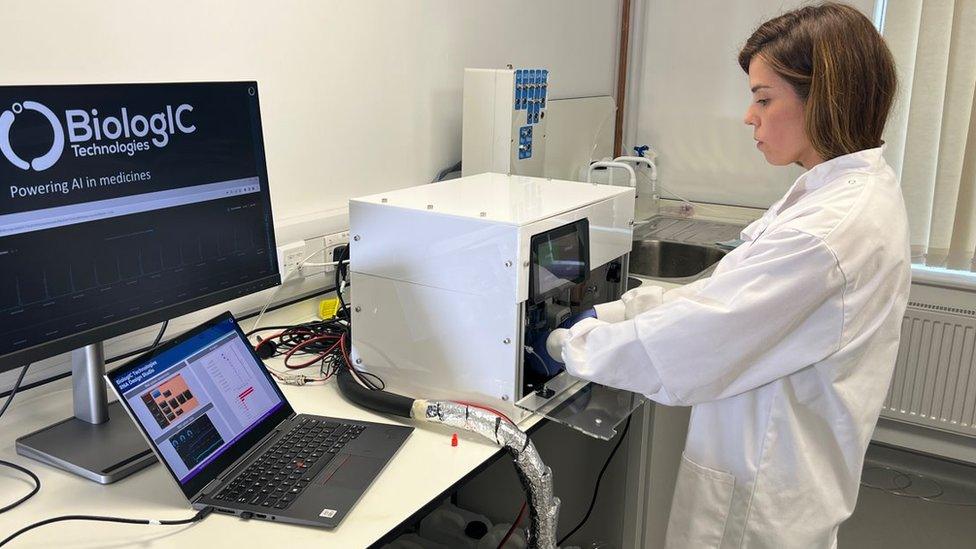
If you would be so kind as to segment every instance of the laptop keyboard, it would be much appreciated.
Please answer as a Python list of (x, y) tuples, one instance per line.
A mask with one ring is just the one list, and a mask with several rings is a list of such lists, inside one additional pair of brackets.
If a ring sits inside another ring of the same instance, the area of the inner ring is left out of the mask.
[(219, 492), (215, 499), (225, 501), (279, 510), (287, 508), (347, 443), (356, 438), (365, 430), (365, 426), (323, 421), (312, 418), (304, 418), (229, 484)]

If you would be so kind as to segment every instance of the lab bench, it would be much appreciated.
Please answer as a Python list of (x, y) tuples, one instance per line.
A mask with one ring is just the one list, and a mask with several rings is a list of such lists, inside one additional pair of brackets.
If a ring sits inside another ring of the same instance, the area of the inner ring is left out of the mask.
[[(412, 425), (415, 431), (338, 528), (330, 530), (253, 520), (249, 521), (214, 513), (198, 524), (188, 526), (100, 525), (84, 522), (68, 522), (31, 531), (16, 540), (15, 547), (56, 547), (75, 548), (114, 547), (207, 547), (318, 546), (347, 548), (381, 546), (406, 530), (453, 493), (499, 460), (498, 467), (513, 467), (498, 459), (508, 454), (504, 450), (472, 434), (460, 432), (458, 446), (451, 445), (453, 431), (445, 427), (413, 422), (368, 411), (343, 399), (334, 383), (316, 386), (281, 386), (296, 412), (367, 421)], [(194, 513), (162, 466), (152, 466), (113, 484), (101, 485), (14, 454), (15, 438), (72, 415), (70, 378), (41, 389), (17, 395), (4, 417), (4, 427), (0, 434), (0, 458), (26, 466), (41, 478), (41, 491), (28, 502), (0, 516), (0, 539), (33, 522), (60, 515), (88, 514), (166, 520), (189, 517)], [(298, 323), (314, 316), (318, 300), (312, 299), (267, 314), (262, 324)], [(529, 416), (518, 425), (531, 434), (547, 425), (554, 430), (546, 437), (581, 436), (564, 427)], [(586, 500), (569, 505), (575, 515), (562, 517), (562, 532), (578, 519), (574, 510), (588, 502), (593, 480), (588, 479), (571, 498)], [(0, 483), (8, 495), (27, 491), (30, 487), (5, 473)], [(602, 460), (584, 464), (594, 478)], [(521, 486), (513, 486), (511, 497), (522, 501)], [(605, 449), (595, 458), (604, 456), (610, 445), (596, 440)], [(511, 521), (518, 508), (511, 509)], [(614, 459), (623, 464), (623, 455)]]

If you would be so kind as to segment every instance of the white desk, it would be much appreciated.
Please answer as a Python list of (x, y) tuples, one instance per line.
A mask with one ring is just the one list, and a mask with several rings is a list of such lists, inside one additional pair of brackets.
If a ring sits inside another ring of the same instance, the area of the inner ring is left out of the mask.
[[(188, 526), (146, 526), (74, 521), (45, 526), (23, 535), (9, 546), (13, 548), (44, 547), (86, 548), (101, 547), (148, 547), (157, 548), (188, 547), (327, 547), (348, 548), (367, 547), (492, 460), (502, 449), (473, 435), (459, 432), (459, 446), (450, 447), (452, 430), (429, 424), (419, 424), (370, 412), (346, 402), (332, 381), (323, 386), (281, 386), (296, 412), (413, 426), (416, 430), (337, 529), (329, 530), (254, 520), (246, 521), (230, 516), (213, 513), (202, 522)], [(118, 482), (103, 486), (15, 454), (15, 438), (70, 416), (72, 412), (70, 378), (18, 395), (0, 422), (0, 457), (33, 470), (42, 479), (41, 491), (21, 506), (0, 516), (0, 539), (28, 524), (51, 517), (69, 514), (90, 514), (153, 519), (176, 519), (190, 517), (194, 513), (169, 475), (158, 463)], [(299, 322), (312, 317), (315, 299), (267, 314), (261, 325)], [(5, 503), (28, 491), (30, 484), (18, 480), (22, 475), (0, 467), (0, 502)], [(528, 418), (519, 425), (526, 430), (538, 422), (538, 418)], [(241, 322), (247, 332), (254, 319)]]

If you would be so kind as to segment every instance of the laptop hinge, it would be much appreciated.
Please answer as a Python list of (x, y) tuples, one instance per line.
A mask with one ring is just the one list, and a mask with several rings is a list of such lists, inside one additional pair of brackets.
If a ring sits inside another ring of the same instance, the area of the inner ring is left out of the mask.
[(195, 499), (199, 499), (204, 495), (209, 494), (210, 490), (218, 484), (222, 479), (222, 477), (217, 477), (209, 482), (209, 483), (202, 488)]

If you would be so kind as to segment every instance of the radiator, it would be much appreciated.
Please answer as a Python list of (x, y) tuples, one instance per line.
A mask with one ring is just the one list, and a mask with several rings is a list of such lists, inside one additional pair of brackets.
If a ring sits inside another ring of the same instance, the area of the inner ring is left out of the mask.
[(881, 415), (888, 418), (959, 434), (976, 437), (976, 361), (973, 356), (976, 345), (976, 310), (910, 301), (903, 321), (899, 351), (892, 381)]

